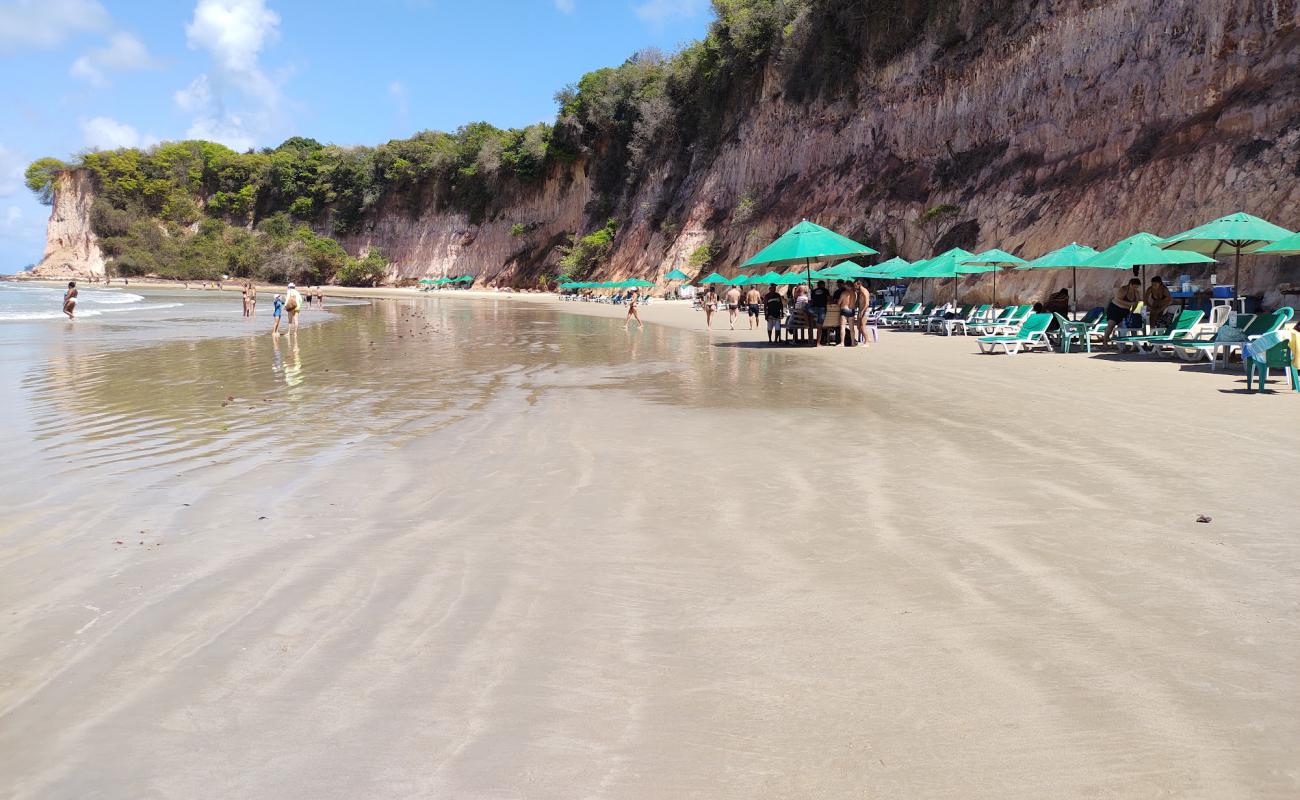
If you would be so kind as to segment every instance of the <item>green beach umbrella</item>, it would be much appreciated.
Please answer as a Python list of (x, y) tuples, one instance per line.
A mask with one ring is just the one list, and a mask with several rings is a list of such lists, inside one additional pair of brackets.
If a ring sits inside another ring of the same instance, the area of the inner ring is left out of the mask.
[(1091, 260), (1098, 255), (1098, 251), (1088, 246), (1073, 243), (1027, 262), (1017, 267), (1018, 270), (1041, 269), (1057, 269), (1070, 268), (1072, 272), (1073, 292), (1071, 299), (1072, 307), (1077, 310), (1077, 268), (1092, 268)]
[(1256, 251), (1257, 254), (1292, 255), (1300, 254), (1300, 232), (1263, 247)]
[(912, 263), (896, 256), (888, 260), (866, 268), (864, 277), (885, 279), (895, 277), (895, 271), (911, 266)]
[(877, 251), (829, 229), (808, 221), (804, 219), (743, 264), (741, 268), (789, 266), (802, 265), (807, 271), (807, 280), (810, 290), (813, 277), (811, 267), (812, 263), (836, 262), (860, 256), (875, 255)]
[(1235, 254), (1235, 268), (1233, 290), (1235, 295), (1241, 296), (1240, 275), (1241, 255), (1255, 252), (1270, 244), (1292, 236), (1291, 231), (1249, 214), (1239, 212), (1222, 217), (1205, 224), (1165, 239), (1159, 246), (1165, 249), (1195, 252), (1210, 256), (1216, 256), (1231, 252)]
[(774, 271), (770, 271), (755, 278), (753, 282), (758, 283), (771, 284), (775, 285), (780, 283), (783, 278), (783, 276)]
[(1092, 261), (1090, 266), (1096, 268), (1123, 269), (1142, 268), (1142, 282), (1146, 284), (1145, 267), (1162, 265), (1215, 263), (1213, 258), (1192, 251), (1166, 250), (1159, 245), (1164, 241), (1151, 233), (1140, 232), (1122, 240), (1100, 252)]
[(1025, 260), (1000, 249), (993, 248), (976, 254), (963, 262), (967, 264), (991, 266), (997, 268), (992, 271), (993, 291), (992, 305), (997, 305), (997, 280), (998, 272), (1003, 268), (1011, 268), (1024, 264)]
[(995, 266), (968, 264), (964, 261), (973, 256), (970, 252), (960, 248), (954, 248), (925, 262), (923, 266), (913, 270), (913, 277), (928, 278), (945, 278), (953, 280), (953, 301), (955, 306), (957, 300), (958, 280), (962, 275), (975, 274), (998, 270)]
[(688, 281), (689, 277), (685, 273), (678, 269), (673, 269), (665, 276), (665, 280), (670, 281)]
[(837, 261), (855, 257), (877, 254), (876, 250), (814, 223), (804, 220), (745, 262), (741, 267), (809, 265), (816, 262)]
[(702, 284), (715, 284), (720, 283), (725, 284), (729, 284), (729, 280), (715, 272), (705, 278), (699, 281)]
[(423, 285), (431, 285), (435, 283), (434, 279), (428, 278), (420, 279), (419, 283)]
[(633, 279), (625, 281), (625, 285), (631, 288), (651, 288), (655, 286), (655, 283), (644, 279)]

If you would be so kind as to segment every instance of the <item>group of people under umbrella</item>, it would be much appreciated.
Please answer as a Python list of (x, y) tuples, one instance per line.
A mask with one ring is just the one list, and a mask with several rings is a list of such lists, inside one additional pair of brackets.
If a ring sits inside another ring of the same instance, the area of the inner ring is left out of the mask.
[[(997, 304), (997, 274), (1003, 270), (1071, 269), (1074, 291), (1070, 296), (1077, 302), (1077, 271), (1081, 269), (1144, 270), (1150, 266), (1214, 264), (1216, 257), (1234, 256), (1233, 294), (1240, 294), (1241, 256), (1254, 253), (1281, 255), (1300, 254), (1300, 235), (1250, 214), (1234, 213), (1165, 239), (1143, 231), (1128, 237), (1103, 250), (1073, 243), (1030, 261), (996, 248), (975, 254), (956, 247), (929, 259), (911, 263), (896, 257), (872, 266), (861, 266), (852, 259), (878, 254), (874, 249), (805, 219), (740, 266), (755, 273), (728, 279), (716, 272), (698, 281), (702, 284), (793, 286), (806, 285), (808, 295), (814, 291), (813, 281), (835, 280), (855, 284), (862, 279), (922, 279), (922, 302), (926, 279), (951, 279), (955, 304), (960, 279), (969, 275), (989, 274), (993, 282), (993, 302)], [(813, 265), (831, 265), (817, 270)], [(780, 273), (776, 268), (794, 268)]]

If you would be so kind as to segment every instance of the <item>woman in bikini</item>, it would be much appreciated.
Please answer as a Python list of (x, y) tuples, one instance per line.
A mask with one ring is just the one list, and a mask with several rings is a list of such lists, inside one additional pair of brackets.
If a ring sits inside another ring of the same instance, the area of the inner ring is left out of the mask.
[(627, 330), (633, 318), (638, 322), (639, 330), (644, 327), (638, 313), (639, 290), (633, 287), (627, 296), (627, 300), (628, 310), (625, 319), (625, 330)]
[(78, 294), (75, 281), (70, 281), (66, 292), (63, 298), (63, 304), (62, 311), (67, 315), (70, 320), (74, 319), (75, 308)]

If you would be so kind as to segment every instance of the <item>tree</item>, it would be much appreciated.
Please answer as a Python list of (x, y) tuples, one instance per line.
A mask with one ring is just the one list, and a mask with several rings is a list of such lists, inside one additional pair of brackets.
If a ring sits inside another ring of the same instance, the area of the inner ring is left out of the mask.
[(27, 188), (36, 194), (39, 202), (45, 205), (52, 205), (55, 182), (58, 175), (70, 169), (69, 164), (54, 158), (46, 157), (37, 160), (27, 167), (25, 174), (25, 181)]
[(924, 210), (912, 223), (919, 231), (928, 248), (928, 255), (933, 256), (937, 244), (956, 222), (957, 216), (961, 214), (962, 210), (959, 206), (951, 204), (943, 204)]
[(707, 267), (712, 264), (717, 256), (717, 252), (711, 242), (706, 242), (699, 247), (689, 256), (688, 261), (689, 266), (697, 270)]
[(341, 285), (352, 286), (370, 287), (378, 285), (387, 275), (390, 264), (378, 249), (372, 248), (362, 259), (350, 259), (337, 275), (337, 280)]

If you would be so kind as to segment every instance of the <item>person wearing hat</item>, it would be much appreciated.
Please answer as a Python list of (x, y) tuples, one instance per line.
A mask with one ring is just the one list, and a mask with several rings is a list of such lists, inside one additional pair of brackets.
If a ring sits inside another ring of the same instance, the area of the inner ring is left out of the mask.
[(288, 318), (288, 322), (287, 326), (290, 333), (296, 333), (298, 325), (298, 318), (302, 305), (303, 300), (301, 295), (292, 281), (287, 284), (284, 309)]

